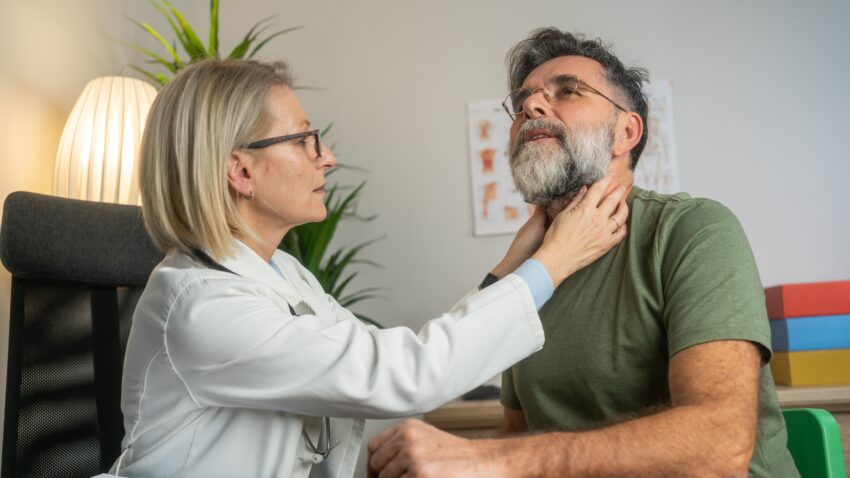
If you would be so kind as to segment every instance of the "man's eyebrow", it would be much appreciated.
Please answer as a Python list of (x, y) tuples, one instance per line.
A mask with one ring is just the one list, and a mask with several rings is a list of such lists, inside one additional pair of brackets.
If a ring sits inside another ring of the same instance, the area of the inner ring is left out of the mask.
[(560, 74), (553, 77), (549, 80), (555, 82), (559, 84), (570, 82), (574, 82), (578, 78), (576, 75), (564, 73), (565, 74)]
[(302, 122), (302, 126), (303, 125), (308, 129), (310, 128), (311, 124), (310, 120), (305, 120)]

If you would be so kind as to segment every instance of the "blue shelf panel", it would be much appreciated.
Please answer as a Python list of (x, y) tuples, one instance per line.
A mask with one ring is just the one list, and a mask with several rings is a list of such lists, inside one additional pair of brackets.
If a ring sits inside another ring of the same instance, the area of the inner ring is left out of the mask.
[(831, 315), (827, 316), (802, 317), (783, 319), (773, 319), (769, 321), (771, 329), (773, 351), (799, 351), (841, 349), (850, 348), (850, 315)]

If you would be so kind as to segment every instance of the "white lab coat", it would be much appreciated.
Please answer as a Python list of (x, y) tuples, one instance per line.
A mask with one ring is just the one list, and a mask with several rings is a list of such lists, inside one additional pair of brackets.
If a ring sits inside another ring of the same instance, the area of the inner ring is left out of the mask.
[[(120, 470), (113, 466), (112, 472), (126, 477), (307, 477), (311, 467), (302, 434), (303, 427), (316, 443), (321, 415), (332, 416), (332, 441), (337, 444), (324, 464), (333, 478), (351, 478), (362, 440), (364, 418), (386, 418), (417, 414), (434, 408), (479, 385), (542, 347), (545, 338), (529, 288), (522, 279), (512, 274), (483, 291), (468, 295), (446, 314), (427, 323), (418, 334), (404, 326), (382, 330), (363, 324), (322, 290), (316, 279), (292, 257), (278, 250), (273, 257), (284, 277), (244, 244), (234, 240), (235, 255), (221, 263), (237, 275), (211, 269), (192, 256), (172, 251), (154, 271), (135, 311), (124, 365), (122, 395), (125, 432)], [(289, 304), (298, 315), (291, 316)]]

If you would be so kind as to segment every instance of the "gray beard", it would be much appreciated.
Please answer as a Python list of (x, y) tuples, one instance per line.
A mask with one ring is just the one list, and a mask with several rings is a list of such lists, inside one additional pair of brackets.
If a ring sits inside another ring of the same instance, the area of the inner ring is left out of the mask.
[[(605, 177), (608, 169), (614, 138), (614, 122), (568, 128), (559, 122), (545, 118), (536, 118), (525, 122), (517, 134), (517, 141), (509, 156), (512, 175), (517, 189), (528, 203), (539, 205), (547, 209), (560, 204), (565, 204), (575, 197), (582, 186), (589, 186)], [(546, 128), (554, 134), (557, 141), (544, 143), (530, 142), (522, 145), (521, 140), (527, 132), (539, 128)]]

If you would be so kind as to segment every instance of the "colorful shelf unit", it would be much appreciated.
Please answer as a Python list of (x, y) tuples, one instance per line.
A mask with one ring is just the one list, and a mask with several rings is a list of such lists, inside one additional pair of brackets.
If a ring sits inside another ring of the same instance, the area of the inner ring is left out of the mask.
[(839, 385), (850, 384), (850, 281), (782, 285), (765, 289), (766, 304), (770, 323), (774, 355), (770, 365), (777, 384), (796, 386)]

